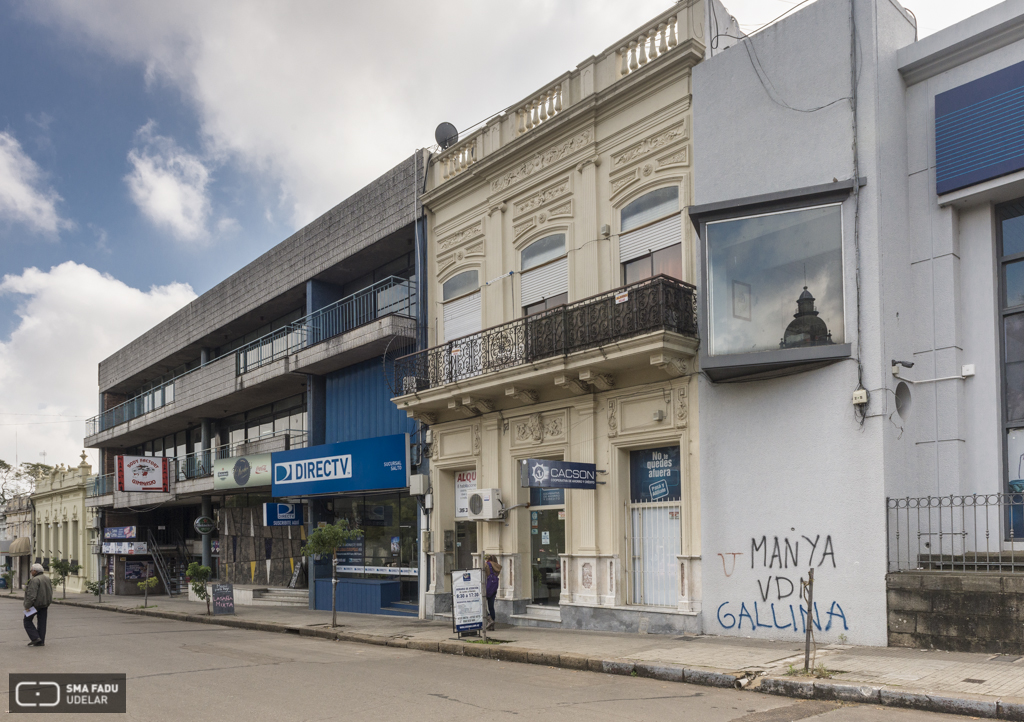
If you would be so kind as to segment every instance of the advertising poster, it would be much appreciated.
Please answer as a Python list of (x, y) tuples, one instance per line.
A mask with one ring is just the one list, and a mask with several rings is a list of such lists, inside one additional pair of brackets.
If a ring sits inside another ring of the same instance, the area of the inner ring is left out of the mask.
[(125, 555), (148, 554), (148, 546), (146, 542), (105, 542), (102, 543), (101, 550), (101, 554), (118, 555)]
[(535, 488), (588, 489), (596, 489), (596, 464), (539, 459), (525, 459), (521, 464), (521, 486)]
[(272, 479), (271, 469), (272, 459), (272, 454), (259, 454), (255, 455), (217, 459), (213, 464), (214, 489), (219, 490), (270, 486)]
[(272, 527), (279, 526), (303, 526), (303, 506), (299, 504), (269, 503), (264, 503), (263, 508), (263, 518), (264, 526)]
[(170, 467), (171, 458), (159, 457), (117, 456), (117, 475), (118, 491), (125, 492), (169, 492)]
[(127, 526), (123, 527), (109, 527), (104, 529), (104, 540), (127, 540), (134, 539), (137, 535), (137, 527), (133, 526)]
[(141, 561), (126, 561), (124, 565), (124, 579), (127, 581), (143, 581), (148, 578), (156, 576), (155, 568), (153, 562)]
[(336, 563), (338, 572), (360, 573), (364, 571), (364, 550), (365, 537), (361, 536), (348, 540), (336, 550)]
[(455, 473), (455, 495), (456, 502), (455, 518), (469, 517), (468, 497), (471, 491), (477, 489), (477, 474), (475, 468), (474, 470), (460, 471)]
[(477, 569), (455, 571), (451, 572), (453, 604), (453, 627), (455, 632), (462, 632), (483, 629), (484, 601), (481, 582), (482, 576), (481, 570)]
[(631, 498), (634, 503), (643, 502), (672, 501), (681, 499), (680, 446), (672, 446), (659, 448), (634, 451), (630, 452), (630, 472)]

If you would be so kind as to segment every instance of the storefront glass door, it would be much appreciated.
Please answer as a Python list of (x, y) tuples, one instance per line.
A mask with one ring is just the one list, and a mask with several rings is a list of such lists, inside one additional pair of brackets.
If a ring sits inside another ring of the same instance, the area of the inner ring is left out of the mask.
[(416, 500), (405, 493), (384, 493), (371, 495), (338, 497), (334, 501), (336, 517), (348, 519), (350, 528), (363, 530), (362, 537), (352, 540), (338, 551), (337, 560), (341, 577), (370, 578), (389, 578), (401, 581), (401, 596), (403, 600), (416, 601), (418, 597), (418, 554), (417, 509)]
[(532, 598), (534, 604), (545, 605), (559, 605), (561, 589), (561, 554), (566, 552), (565, 535), (564, 489), (531, 489), (531, 506), (529, 511), (531, 522), (531, 552)]

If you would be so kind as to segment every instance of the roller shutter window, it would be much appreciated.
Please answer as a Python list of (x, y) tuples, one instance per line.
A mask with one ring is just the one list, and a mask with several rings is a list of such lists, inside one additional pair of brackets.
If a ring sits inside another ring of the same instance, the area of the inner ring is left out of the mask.
[(568, 283), (568, 257), (562, 258), (521, 274), (521, 306), (525, 308), (541, 300), (567, 293)]
[(625, 233), (663, 217), (679, 211), (679, 191), (678, 186), (669, 186), (648, 193), (625, 206), (621, 212), (620, 232)]
[(678, 214), (631, 232), (620, 235), (620, 262), (624, 263), (681, 242), (682, 228), (682, 219)]
[(446, 342), (479, 332), (482, 328), (481, 309), (481, 292), (475, 292), (444, 303), (444, 338)]

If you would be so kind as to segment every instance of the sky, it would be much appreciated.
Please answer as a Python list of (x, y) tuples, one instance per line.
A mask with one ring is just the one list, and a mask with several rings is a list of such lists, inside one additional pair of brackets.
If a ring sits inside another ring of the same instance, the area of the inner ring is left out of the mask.
[[(78, 465), (86, 418), (97, 413), (97, 363), (420, 148), (433, 145), (433, 129), (443, 120), (464, 130), (538, 89), (666, 9), (670, 0), (521, 0), (512, 4), (483, 0), (285, 1), (235, 0), (146, 3), (106, 0), (0, 0), (0, 460)], [(922, 37), (997, 3), (993, 0), (913, 0)], [(796, 5), (796, 0), (733, 0), (725, 3), (747, 33)]]

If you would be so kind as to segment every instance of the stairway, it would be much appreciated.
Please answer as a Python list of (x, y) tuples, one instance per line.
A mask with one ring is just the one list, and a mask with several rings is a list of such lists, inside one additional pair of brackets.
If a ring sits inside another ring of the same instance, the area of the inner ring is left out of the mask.
[(511, 623), (518, 626), (524, 626), (550, 628), (562, 628), (560, 607), (556, 606), (538, 605), (527, 604), (525, 614), (513, 614), (510, 618)]
[(277, 588), (253, 589), (253, 606), (287, 606), (309, 608), (309, 591), (305, 589)]

